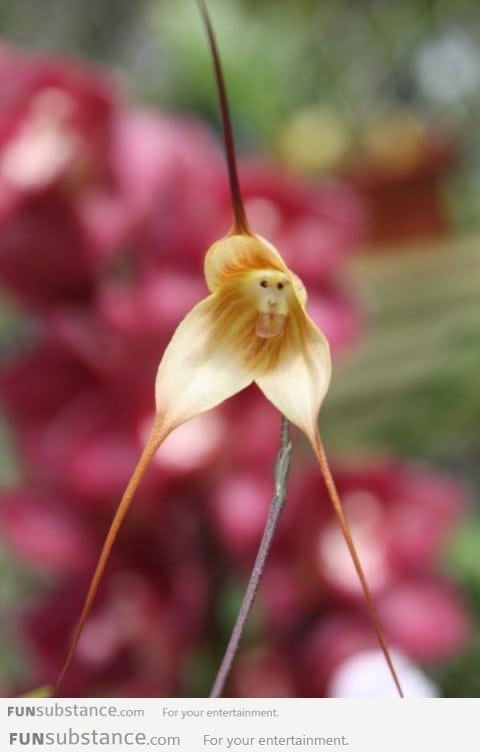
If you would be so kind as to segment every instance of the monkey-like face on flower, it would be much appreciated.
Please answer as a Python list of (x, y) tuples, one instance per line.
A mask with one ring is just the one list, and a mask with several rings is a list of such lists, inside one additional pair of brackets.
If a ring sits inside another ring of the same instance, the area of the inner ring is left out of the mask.
[(318, 412), (330, 380), (330, 358), (327, 340), (305, 312), (306, 292), (299, 278), (288, 269), (278, 251), (270, 244), (258, 236), (233, 234), (218, 241), (208, 250), (205, 261), (205, 278), (211, 294), (195, 307), (181, 322), (164, 354), (157, 373), (156, 390), (157, 414), (163, 417), (165, 430), (171, 429), (200, 413), (213, 407), (255, 381), (266, 396), (287, 418), (311, 438), (315, 433)]

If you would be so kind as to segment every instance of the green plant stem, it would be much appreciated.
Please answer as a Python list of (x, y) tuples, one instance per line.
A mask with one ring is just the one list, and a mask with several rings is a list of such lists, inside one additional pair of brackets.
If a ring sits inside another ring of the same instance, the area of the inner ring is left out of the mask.
[(263, 534), (254, 565), (240, 609), (227, 647), (209, 696), (214, 699), (222, 696), (227, 679), (229, 675), (239, 647), (252, 606), (261, 582), (267, 559), (285, 502), (288, 476), (290, 467), (291, 445), (289, 437), (289, 424), (286, 418), (282, 416), (281, 423), (280, 444), (275, 467), (275, 493), (272, 500)]

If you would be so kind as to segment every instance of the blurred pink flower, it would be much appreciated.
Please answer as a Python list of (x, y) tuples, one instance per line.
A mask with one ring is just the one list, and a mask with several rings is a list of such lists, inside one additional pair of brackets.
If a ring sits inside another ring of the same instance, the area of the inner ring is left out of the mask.
[[(390, 678), (385, 670), (385, 662), (383, 654), (378, 650), (370, 650), (355, 654), (340, 664), (329, 683), (328, 696), (340, 698), (396, 698)], [(393, 656), (406, 698), (424, 697), (431, 698), (438, 696), (438, 689), (428, 677), (413, 663), (401, 653), (395, 650)]]
[[(337, 467), (335, 475), (371, 587), (376, 593), (378, 607), (388, 644), (423, 665), (453, 657), (467, 645), (471, 632), (468, 609), (457, 587), (436, 573), (439, 557), (468, 503), (468, 492), (459, 481), (426, 466), (384, 459), (347, 468)], [(289, 656), (293, 663), (288, 672), (295, 674), (299, 666), (299, 695), (324, 696), (328, 691), (328, 683), (342, 661), (364, 650), (373, 650), (377, 647), (354, 570), (322, 483), (316, 473), (301, 468), (293, 471), (286, 508), (261, 586), (259, 611), (261, 615), (260, 645), (263, 635), (267, 645), (273, 640), (281, 654)], [(232, 558), (247, 576), (260, 539), (270, 497), (262, 470), (263, 456), (256, 447), (254, 430), (251, 426), (255, 452), (262, 458), (257, 465), (251, 456), (250, 465), (233, 471), (219, 480), (211, 499), (210, 510), (215, 531)], [(244, 431), (249, 424), (248, 416), (240, 424)], [(301, 635), (300, 651), (294, 636)], [(262, 418), (258, 422), (261, 437)]]
[(0, 85), (3, 93), (0, 109), (0, 277), (27, 306), (44, 308), (56, 303), (73, 305), (90, 300), (93, 293), (94, 280), (89, 239), (82, 228), (82, 220), (77, 207), (78, 196), (95, 184), (107, 184), (109, 180), (108, 148), (113, 112), (113, 81), (93, 69), (66, 59), (22, 54), (3, 46), (0, 56)]
[(232, 696), (244, 697), (275, 698), (296, 696), (295, 685), (288, 659), (279, 652), (272, 649), (267, 648), (263, 649), (249, 649), (239, 659), (233, 674), (231, 684)]
[[(131, 517), (129, 531), (122, 535), (112, 558), (109, 575), (103, 584), (88, 626), (85, 631), (73, 666), (64, 689), (67, 696), (100, 695), (121, 696), (123, 683), (139, 682), (147, 695), (165, 695), (181, 693), (182, 668), (191, 651), (199, 646), (203, 637), (212, 594), (201, 539), (198, 534), (198, 505), (185, 488), (175, 505), (154, 505), (147, 512), (137, 505)], [(53, 593), (20, 617), (20, 628), (29, 644), (31, 670), (43, 681), (54, 681), (61, 658), (67, 648), (70, 632), (75, 622), (92, 565), (92, 558), (80, 550), (67, 549), (72, 540), (72, 530), (60, 520), (54, 529), (48, 504), (40, 503), (25, 530), (20, 531), (9, 521), (5, 536), (14, 549), (43, 568), (54, 565), (58, 587)], [(97, 553), (109, 515), (102, 515), (99, 509), (80, 516), (84, 523), (83, 542), (89, 542), (89, 553)], [(33, 524), (46, 536), (43, 545), (34, 540)], [(75, 519), (75, 514), (67, 507), (66, 518)], [(76, 553), (78, 557), (76, 570), (71, 559)], [(53, 542), (48, 535), (59, 536)]]
[[(355, 468), (337, 469), (335, 477), (370, 584), (374, 592), (381, 593), (399, 579), (434, 569), (443, 546), (467, 507), (469, 499), (467, 491), (459, 481), (439, 471), (423, 466), (391, 460), (381, 460), (373, 462), (364, 462)], [(331, 595), (342, 600), (358, 601), (363, 598), (342, 538), (330, 509), (324, 488), (316, 476), (305, 474), (299, 483), (298, 493), (309, 510), (299, 517), (297, 536), (303, 543), (302, 549)], [(317, 510), (321, 503), (323, 511)]]
[[(91, 620), (80, 644), (74, 668), (66, 680), (63, 692), (66, 696), (123, 696), (123, 684), (141, 683), (145, 696), (168, 696), (178, 694), (183, 664), (198, 634), (191, 624), (192, 612), (178, 607), (178, 594), (167, 593), (158, 579), (152, 582), (145, 575), (129, 568), (113, 572), (100, 597)], [(67, 639), (77, 617), (80, 604), (81, 582), (70, 581), (65, 588), (58, 591), (40, 606), (32, 610), (24, 620), (24, 630), (35, 656), (31, 663), (42, 680), (54, 681), (67, 645)]]
[[(379, 612), (387, 641), (391, 647), (421, 665), (429, 666), (437, 662), (451, 658), (465, 648), (471, 635), (471, 624), (466, 604), (457, 588), (438, 576), (413, 578), (402, 581), (377, 598)], [(297, 666), (302, 682), (302, 692), (307, 696), (328, 696), (328, 687), (339, 667), (348, 659), (364, 651), (377, 650), (370, 623), (363, 610), (356, 607), (340, 608), (335, 604), (325, 604), (316, 624), (311, 625), (304, 635)]]
[(381, 598), (379, 605), (382, 622), (392, 641), (412, 658), (422, 663), (441, 660), (456, 654), (466, 645), (471, 633), (471, 626), (466, 603), (459, 591), (452, 583), (438, 577), (425, 576), (400, 582), (388, 590)]
[(24, 563), (49, 573), (74, 574), (84, 571), (93, 565), (96, 553), (89, 538), (88, 526), (85, 519), (67, 504), (65, 499), (39, 495), (29, 489), (24, 491), (20, 489), (3, 495), (0, 507), (0, 528), (2, 539), (9, 550)]
[(2, 206), (25, 194), (41, 191), (61, 182), (67, 183), (73, 188), (87, 178), (104, 176), (106, 164), (104, 159), (109, 140), (113, 101), (114, 81), (104, 73), (66, 58), (30, 55), (3, 46), (0, 53), (0, 85), (3, 93), (0, 109), (0, 192), (2, 196)]

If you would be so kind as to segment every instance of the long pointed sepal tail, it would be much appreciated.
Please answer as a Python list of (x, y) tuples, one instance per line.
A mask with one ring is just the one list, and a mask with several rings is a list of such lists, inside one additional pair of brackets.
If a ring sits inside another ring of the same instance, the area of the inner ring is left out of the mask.
[(71, 641), (68, 653), (55, 685), (55, 696), (59, 695), (61, 685), (71, 663), (84, 628), (89, 616), (112, 549), (125, 516), (133, 499), (136, 490), (159, 446), (170, 432), (170, 428), (165, 427), (157, 417), (149, 437), (134, 471), (117, 508), (106, 537), (93, 575), (91, 580), (84, 604)]
[(318, 430), (310, 439), (327, 488), (328, 494), (360, 582), (373, 626), (387, 665), (400, 697), (404, 698), (404, 693), (387, 644), (373, 597), (357, 551), (343, 507), (332, 476), (324, 447), (319, 434)]

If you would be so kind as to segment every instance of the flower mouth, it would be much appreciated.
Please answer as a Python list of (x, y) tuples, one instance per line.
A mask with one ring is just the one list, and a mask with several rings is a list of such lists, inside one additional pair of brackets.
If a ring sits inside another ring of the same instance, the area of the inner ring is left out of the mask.
[(258, 336), (264, 339), (278, 337), (284, 332), (286, 321), (286, 315), (277, 312), (273, 310), (273, 311), (260, 313), (257, 315), (255, 331)]

